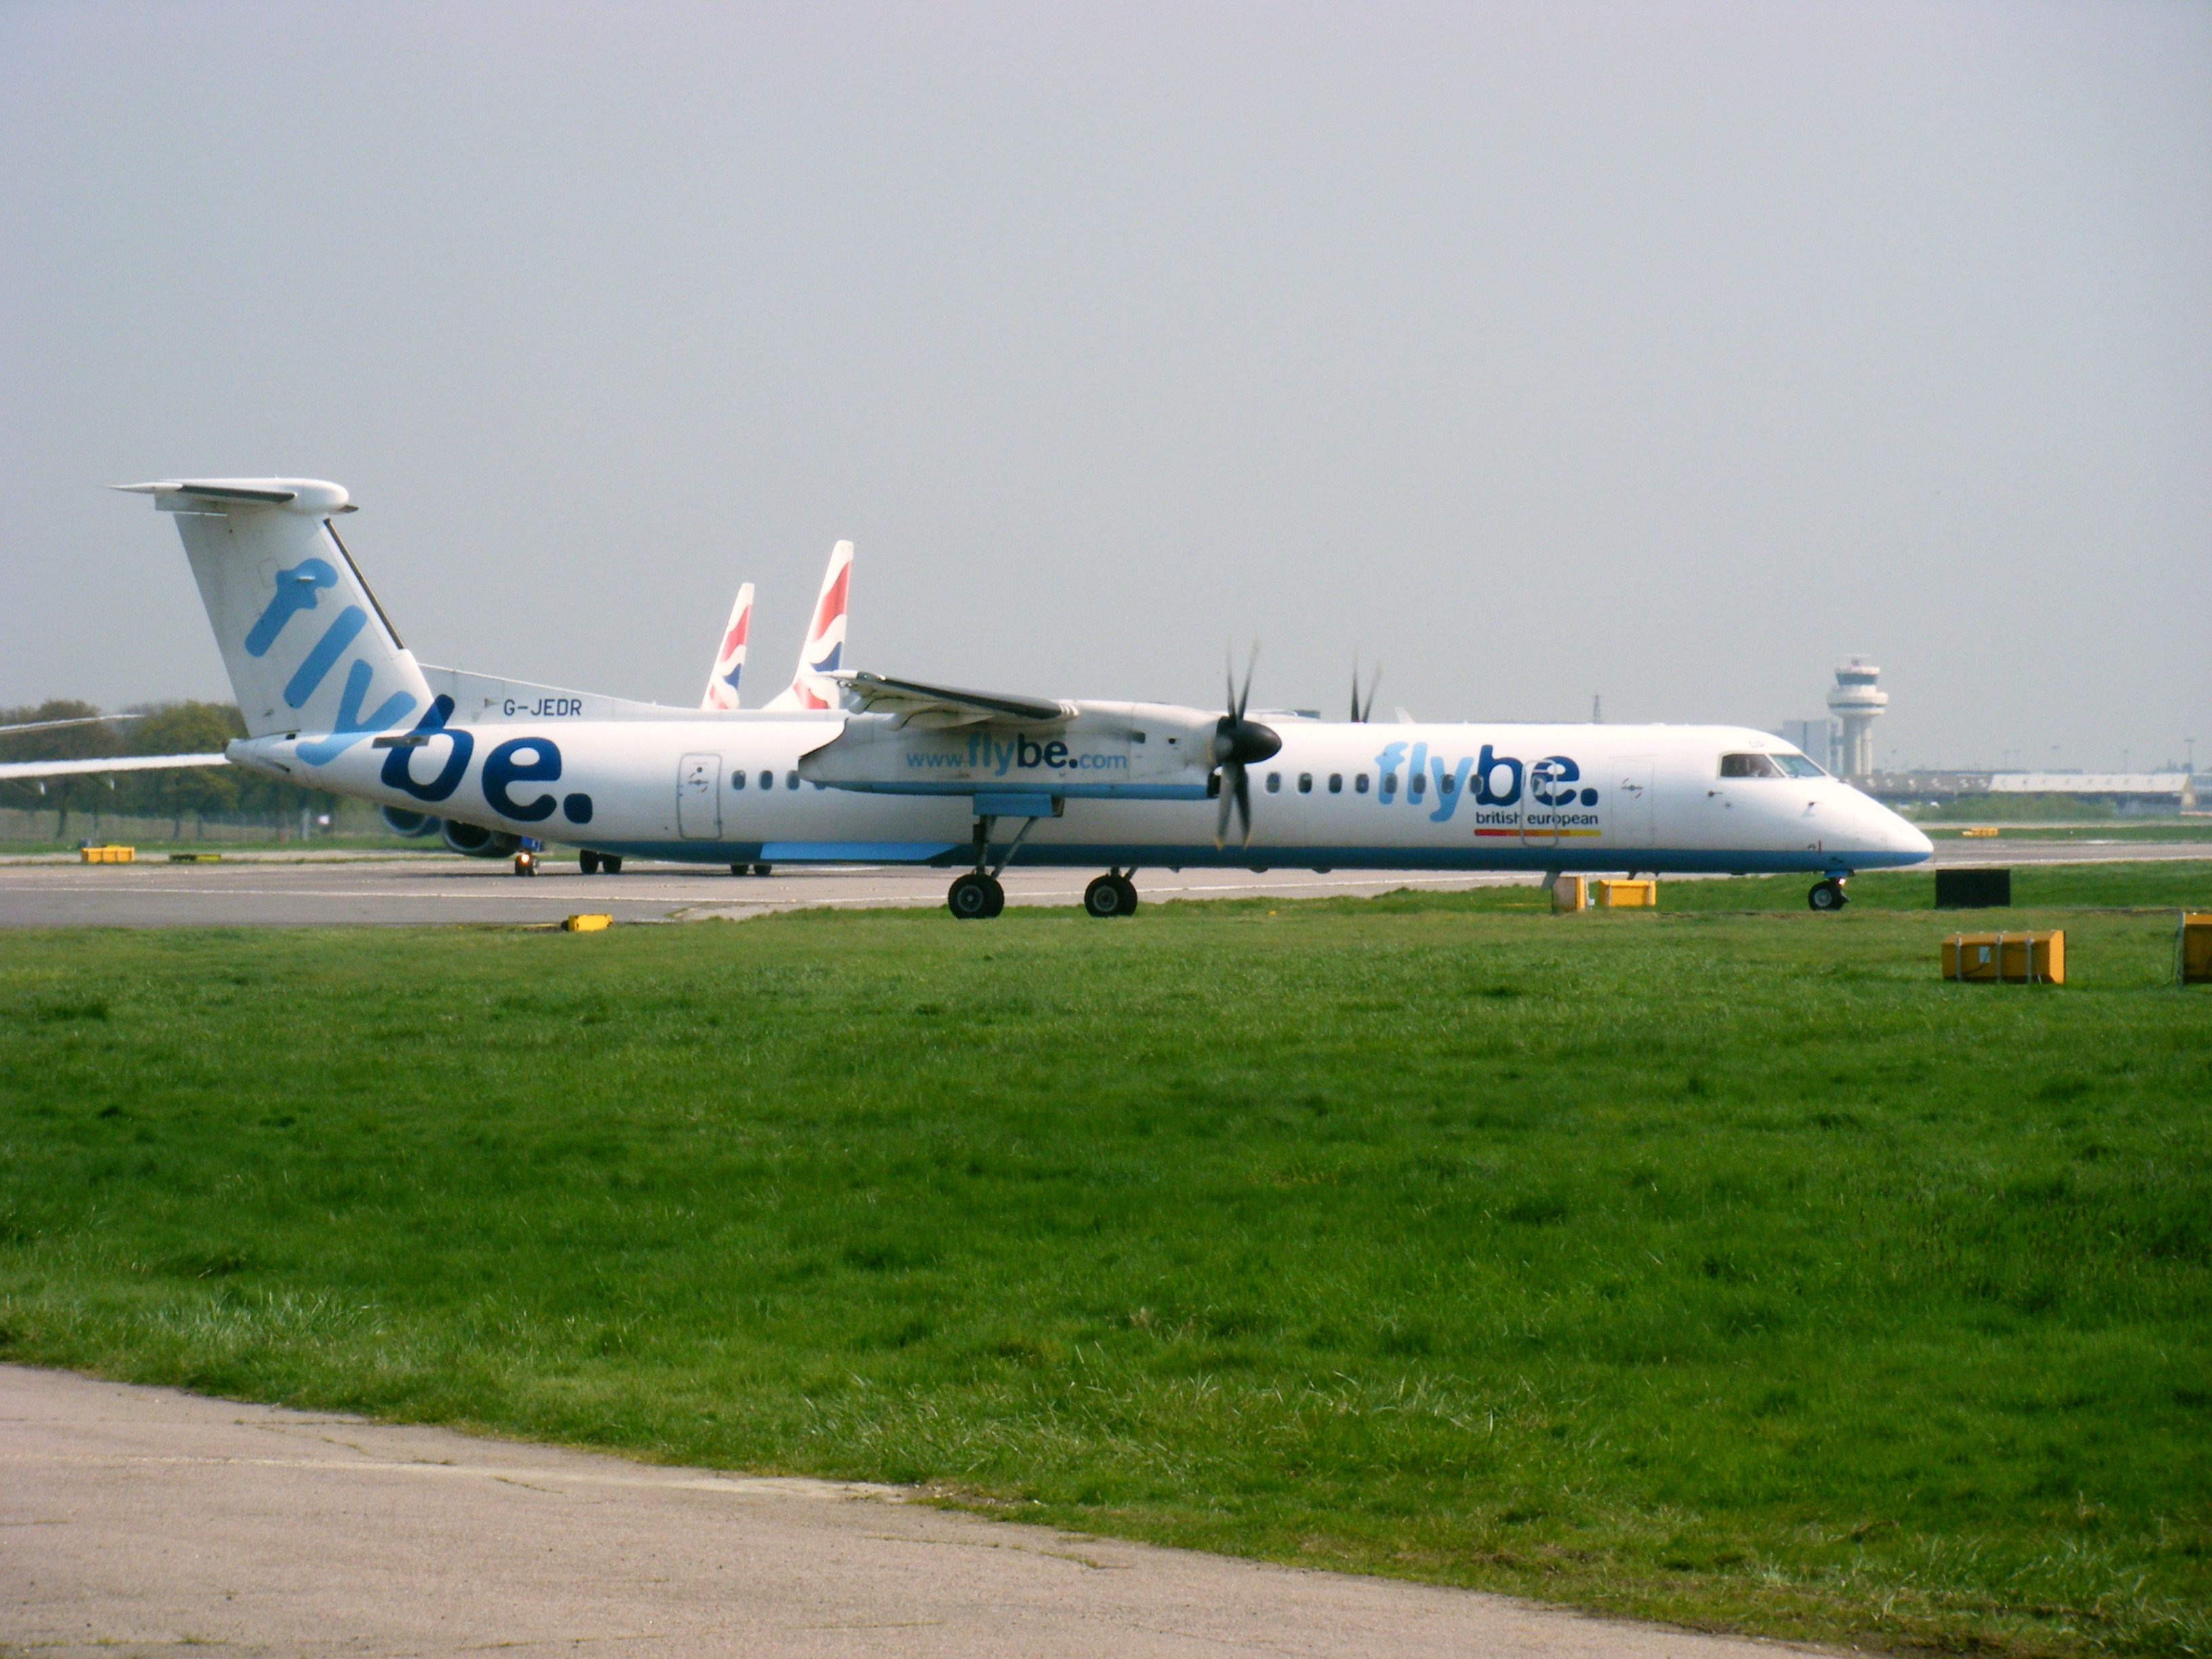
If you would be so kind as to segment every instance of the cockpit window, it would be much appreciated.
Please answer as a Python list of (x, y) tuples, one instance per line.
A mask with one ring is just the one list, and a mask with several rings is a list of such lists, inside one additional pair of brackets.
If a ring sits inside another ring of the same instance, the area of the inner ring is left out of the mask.
[(1762, 753), (1735, 753), (1721, 757), (1720, 775), (1724, 778), (1780, 777), (1785, 775), (1771, 757)]
[(1805, 756), (1794, 752), (1768, 753), (1752, 752), (1723, 755), (1721, 758), (1719, 774), (1723, 778), (1818, 777), (1826, 775), (1820, 767)]

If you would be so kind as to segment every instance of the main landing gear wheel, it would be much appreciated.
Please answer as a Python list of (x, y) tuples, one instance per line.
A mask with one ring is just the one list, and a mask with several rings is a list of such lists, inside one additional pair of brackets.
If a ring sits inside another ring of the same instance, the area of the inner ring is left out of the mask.
[(743, 862), (732, 862), (729, 867), (732, 877), (744, 877), (750, 873), (751, 865)]
[(1831, 878), (1815, 884), (1808, 892), (1808, 907), (1817, 912), (1830, 912), (1841, 910), (1849, 902), (1841, 879)]
[(1138, 906), (1138, 895), (1133, 883), (1127, 878), (1114, 873), (1097, 877), (1085, 889), (1084, 906), (1087, 915), (1102, 919), (1133, 915)]
[(754, 876), (763, 878), (769, 877), (772, 873), (773, 866), (768, 863), (757, 863), (752, 866), (752, 872)]
[(589, 849), (582, 849), (579, 854), (579, 872), (585, 876), (593, 876), (599, 872), (601, 863), (600, 854)]
[(608, 875), (618, 875), (622, 871), (623, 860), (619, 854), (599, 854), (600, 871)]
[(980, 872), (972, 872), (957, 878), (951, 886), (947, 905), (956, 920), (992, 919), (1000, 915), (1005, 905), (1004, 890), (995, 878)]

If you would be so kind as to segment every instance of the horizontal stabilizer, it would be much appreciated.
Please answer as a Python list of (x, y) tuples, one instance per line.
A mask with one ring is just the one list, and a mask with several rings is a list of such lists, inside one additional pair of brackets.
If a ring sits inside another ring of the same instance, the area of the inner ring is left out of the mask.
[(155, 496), (157, 506), (188, 510), (194, 499), (214, 503), (280, 507), (317, 517), (356, 511), (343, 486), (321, 480), (277, 478), (234, 478), (209, 480), (167, 480), (116, 486), (118, 490)]
[(79, 775), (99, 775), (128, 771), (174, 769), (227, 765), (228, 757), (221, 752), (179, 755), (109, 757), (65, 760), (0, 763), (0, 781)]

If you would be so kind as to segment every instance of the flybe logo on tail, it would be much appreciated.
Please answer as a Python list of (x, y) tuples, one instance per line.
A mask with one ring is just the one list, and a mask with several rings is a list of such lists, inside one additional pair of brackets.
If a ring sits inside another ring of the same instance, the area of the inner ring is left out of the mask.
[[(301, 745), (298, 756), (312, 765), (324, 765), (363, 736), (403, 721), (417, 706), (411, 694), (396, 691), (364, 716), (362, 710), (374, 673), (369, 662), (358, 658), (349, 666), (330, 735)], [(326, 560), (313, 556), (276, 574), (275, 594), (247, 634), (244, 644), (249, 656), (264, 658), (296, 615), (318, 611), (320, 592), (337, 586), (337, 572)], [(368, 623), (367, 611), (350, 603), (338, 611), (289, 678), (282, 692), (286, 704), (295, 711), (309, 702)]]
[(336, 586), (337, 572), (326, 561), (311, 556), (293, 568), (277, 572), (275, 595), (246, 636), (244, 647), (256, 659), (265, 655), (290, 618), (300, 611), (316, 610), (319, 591)]

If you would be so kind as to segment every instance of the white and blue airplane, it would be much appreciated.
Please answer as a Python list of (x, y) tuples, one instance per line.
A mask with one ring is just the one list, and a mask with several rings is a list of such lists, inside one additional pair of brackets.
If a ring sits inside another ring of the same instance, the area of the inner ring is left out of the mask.
[(1250, 672), (1221, 712), (1151, 702), (1072, 701), (923, 684), (841, 667), (843, 580), (833, 564), (838, 648), (803, 656), (791, 708), (688, 710), (422, 665), (404, 646), (347, 553), (334, 521), (354, 508), (343, 486), (307, 479), (208, 479), (127, 485), (174, 517), (249, 731), (226, 750), (232, 762), (284, 780), (444, 819), (495, 850), (530, 837), (576, 847), (586, 872), (641, 857), (749, 868), (762, 863), (908, 863), (957, 869), (948, 907), (963, 920), (998, 915), (1007, 864), (1103, 867), (1085, 894), (1085, 909), (1104, 918), (1134, 910), (1134, 870), (1206, 866), (1563, 872), (1808, 872), (1814, 909), (1838, 908), (1852, 872), (1919, 863), (1933, 850), (1919, 830), (1767, 733), (1734, 726), (1342, 723), (1247, 713)]

